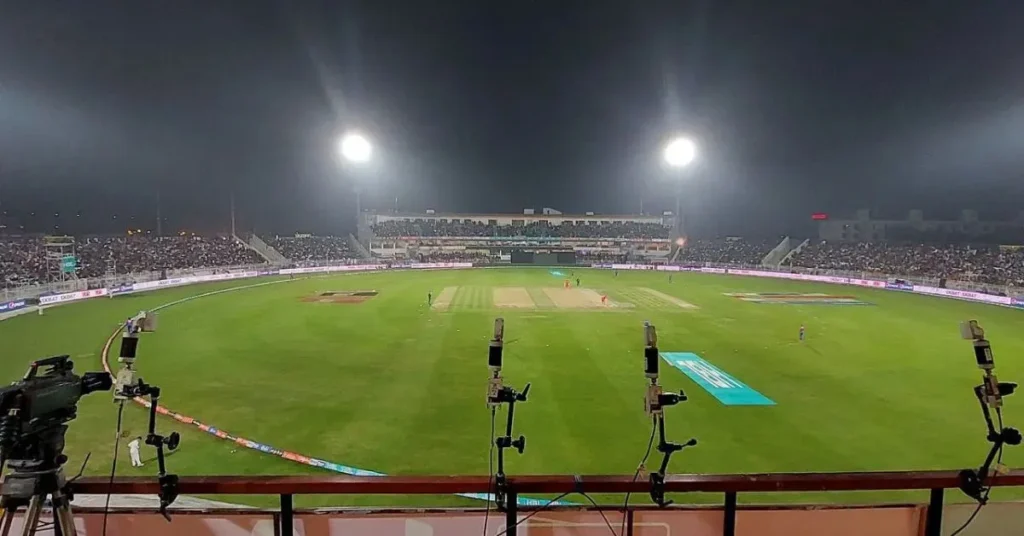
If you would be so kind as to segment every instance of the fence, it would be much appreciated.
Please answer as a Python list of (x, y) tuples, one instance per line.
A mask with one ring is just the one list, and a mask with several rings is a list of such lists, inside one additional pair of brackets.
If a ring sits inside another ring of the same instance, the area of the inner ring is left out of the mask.
[[(278, 495), (280, 509), (225, 512), (184, 512), (175, 516), (170, 524), (155, 525), (146, 534), (179, 534), (196, 522), (195, 516), (231, 518), (248, 524), (254, 535), (253, 522), (273, 522), (275, 535), (290, 536), (297, 534), (473, 534), (533, 534), (614, 534), (620, 536), (656, 534), (722, 535), (827, 534), (836, 535), (851, 534), (935, 536), (949, 532), (964, 521), (974, 505), (945, 506), (945, 490), (959, 485), (955, 471), (901, 472), (701, 475), (667, 475), (664, 487), (669, 494), (697, 492), (721, 494), (722, 502), (716, 507), (671, 507), (631, 506), (624, 509), (622, 503), (604, 506), (535, 508), (515, 506), (518, 494), (633, 494), (639, 499), (650, 491), (648, 481), (627, 476), (509, 476), (506, 512), (475, 510), (303, 510), (294, 508), (295, 495), (426, 495), (493, 492), (493, 480), (488, 476), (434, 476), (344, 477), (275, 476), (261, 477), (223, 476), (182, 477), (179, 492), (189, 495)], [(928, 490), (928, 503), (865, 507), (739, 506), (741, 493), (829, 491)], [(159, 485), (154, 478), (119, 478), (111, 482), (105, 477), (79, 479), (72, 484), (75, 494), (158, 494)], [(1015, 471), (992, 478), (992, 486), (1024, 486), (1024, 471)], [(997, 523), (1024, 521), (1024, 505), (1010, 503), (1010, 513), (1003, 507)], [(152, 515), (152, 511), (134, 510), (128, 513), (114, 511), (114, 525), (137, 526), (132, 516)], [(210, 531), (206, 522), (207, 531), (188, 531), (195, 535), (240, 533)], [(97, 509), (79, 509), (80, 516), (96, 516)], [(427, 526), (410, 532), (410, 521)], [(403, 521), (400, 532), (393, 522), (396, 518)], [(1000, 509), (999, 503), (985, 508)]]

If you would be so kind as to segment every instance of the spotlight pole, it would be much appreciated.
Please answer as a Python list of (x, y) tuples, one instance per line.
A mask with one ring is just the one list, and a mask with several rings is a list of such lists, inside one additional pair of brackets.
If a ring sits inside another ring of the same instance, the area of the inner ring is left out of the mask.
[[(374, 148), (371, 142), (364, 136), (356, 132), (348, 132), (340, 139), (338, 147), (340, 155), (346, 163), (351, 164), (357, 167), (364, 167), (372, 159)], [(356, 177), (353, 188), (355, 196), (356, 206), (356, 233), (358, 237), (362, 211), (361, 198), (361, 190), (359, 182), (359, 177)]]
[(683, 237), (684, 228), (681, 201), (683, 193), (683, 185), (685, 168), (689, 167), (696, 158), (697, 148), (695, 143), (689, 138), (681, 136), (672, 139), (665, 145), (662, 156), (665, 164), (673, 170), (673, 179), (677, 182), (676, 195), (675, 228), (675, 239)]

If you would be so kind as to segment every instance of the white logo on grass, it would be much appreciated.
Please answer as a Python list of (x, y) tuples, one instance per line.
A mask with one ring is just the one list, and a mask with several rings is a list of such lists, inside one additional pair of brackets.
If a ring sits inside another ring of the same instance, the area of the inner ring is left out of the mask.
[(729, 376), (700, 361), (681, 361), (677, 364), (692, 371), (712, 386), (718, 388), (726, 389), (739, 388), (745, 387)]

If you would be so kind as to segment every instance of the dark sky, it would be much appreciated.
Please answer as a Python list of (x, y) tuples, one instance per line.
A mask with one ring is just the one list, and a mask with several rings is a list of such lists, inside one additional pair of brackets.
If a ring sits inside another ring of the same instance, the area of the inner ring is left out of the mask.
[[(140, 227), (153, 227), (158, 190), (169, 229), (227, 230), (230, 192), (235, 191), (240, 226), (266, 232), (338, 232), (351, 225), (353, 179), (366, 182), (365, 205), (414, 209), (506, 212), (547, 205), (566, 211), (631, 212), (671, 208), (673, 174), (660, 166), (660, 146), (672, 132), (688, 132), (701, 144), (699, 163), (684, 175), (692, 228), (706, 234), (799, 231), (813, 210), (846, 216), (861, 206), (899, 217), (912, 207), (932, 216), (955, 216), (958, 208), (977, 208), (983, 217), (1011, 217), (1024, 201), (1024, 1), (756, 0), (657, 1), (563, 0), (85, 1), (13, 0), (0, 2), (0, 200), (9, 224), (83, 232), (120, 231), (133, 216)], [(339, 165), (336, 137), (350, 126), (372, 135), (379, 158), (357, 174)]]

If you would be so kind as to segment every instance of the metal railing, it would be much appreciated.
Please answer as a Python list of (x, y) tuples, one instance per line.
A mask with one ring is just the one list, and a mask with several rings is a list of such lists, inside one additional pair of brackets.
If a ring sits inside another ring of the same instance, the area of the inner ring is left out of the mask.
[[(957, 471), (921, 471), (912, 472), (728, 474), (712, 475), (690, 474), (666, 475), (664, 486), (667, 493), (686, 493), (697, 492), (722, 494), (722, 535), (733, 536), (736, 532), (737, 511), (758, 507), (738, 506), (738, 494), (754, 492), (810, 492), (928, 490), (929, 496), (919, 534), (934, 536), (941, 534), (945, 490), (959, 487)], [(375, 477), (323, 476), (200, 476), (180, 478), (179, 489), (183, 495), (279, 495), (281, 509), (275, 513), (280, 535), (294, 535), (294, 517), (299, 511), (294, 508), (294, 495), (430, 495), (494, 492), (494, 478), (487, 476), (397, 476)], [(509, 476), (505, 490), (508, 507), (504, 511), (505, 534), (515, 536), (517, 527), (523, 520), (519, 514), (548, 508), (516, 506), (520, 494), (636, 494), (639, 498), (651, 490), (647, 480), (626, 476), (547, 475), (543, 476)], [(99, 494), (157, 494), (161, 488), (155, 479), (142, 477), (118, 478), (111, 483), (105, 476), (78, 479), (71, 486), (74, 493)], [(589, 507), (585, 509), (622, 513), (625, 536), (632, 536), (634, 512), (654, 508), (650, 506), (632, 506), (625, 508), (620, 504)], [(995, 487), (1008, 486), (1024, 486), (1024, 471), (1017, 470), (990, 478), (988, 483)], [(680, 510), (671, 506), (667, 511)]]

